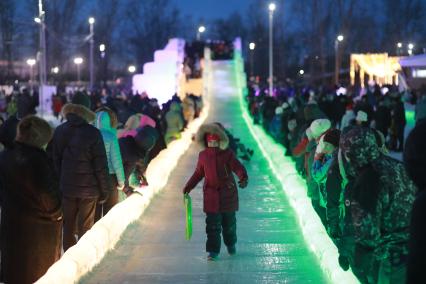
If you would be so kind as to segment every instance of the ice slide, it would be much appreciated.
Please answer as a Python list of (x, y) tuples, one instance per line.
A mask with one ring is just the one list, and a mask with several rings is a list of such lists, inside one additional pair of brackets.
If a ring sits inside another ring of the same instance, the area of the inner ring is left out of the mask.
[(205, 217), (202, 211), (202, 195), (201, 184), (191, 193), (193, 200), (193, 237), (191, 241), (185, 241), (185, 222), (181, 189), (195, 166), (199, 150), (194, 143), (179, 162), (164, 190), (153, 199), (143, 216), (126, 230), (114, 250), (107, 254), (98, 266), (81, 280), (81, 283), (331, 283), (330, 279), (321, 267), (318, 259), (306, 243), (299, 225), (297, 216), (284, 193), (281, 183), (273, 174), (269, 162), (263, 155), (242, 114), (234, 62), (212, 62), (212, 72), (210, 81), (211, 101), (208, 122), (220, 121), (226, 126), (249, 147), (255, 150), (255, 155), (252, 161), (246, 165), (250, 178), (250, 183), (247, 189), (240, 190), (240, 210), (237, 215), (238, 223), (238, 232), (237, 255), (233, 257), (228, 256), (224, 247), (218, 262), (207, 262), (205, 250)]

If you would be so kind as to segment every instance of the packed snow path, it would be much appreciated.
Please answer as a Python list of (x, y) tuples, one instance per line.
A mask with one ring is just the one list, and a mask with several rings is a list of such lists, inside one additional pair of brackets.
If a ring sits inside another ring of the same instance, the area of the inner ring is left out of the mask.
[(236, 256), (231, 257), (227, 255), (226, 248), (223, 243), (219, 262), (210, 262), (206, 261), (205, 244), (205, 216), (202, 210), (202, 182), (191, 194), (193, 201), (193, 236), (190, 242), (185, 240), (185, 219), (184, 215), (182, 189), (186, 181), (192, 173), (197, 160), (199, 148), (194, 144), (182, 158), (164, 190), (156, 196), (139, 221), (129, 227), (123, 235), (115, 250), (111, 251), (95, 269), (80, 282), (85, 283), (317, 283), (327, 283), (326, 277), (321, 270), (318, 261), (308, 247), (297, 224), (295, 214), (287, 200), (279, 182), (271, 175), (267, 161), (263, 158), (242, 117), (238, 97), (233, 76), (232, 63), (226, 62), (213, 62), (212, 101), (208, 122), (219, 121), (231, 128), (233, 133), (247, 146), (256, 151), (252, 161), (246, 165), (249, 175), (249, 187), (240, 191), (240, 210), (237, 215), (238, 240)]

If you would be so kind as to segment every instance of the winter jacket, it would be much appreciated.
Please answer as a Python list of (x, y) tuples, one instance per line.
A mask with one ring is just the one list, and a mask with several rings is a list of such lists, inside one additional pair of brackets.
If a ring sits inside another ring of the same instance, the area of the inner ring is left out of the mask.
[(135, 187), (140, 184), (140, 180), (143, 174), (143, 171), (141, 167), (138, 167), (138, 164), (141, 164), (144, 159), (146, 155), (146, 152), (139, 148), (133, 137), (129, 136), (125, 137), (119, 139), (119, 143), (120, 149), (122, 155), (123, 165), (125, 176), (125, 185)]
[(324, 155), (323, 159), (318, 159), (314, 158), (310, 171), (313, 181), (317, 182), (319, 192), (320, 204), (324, 207), (326, 207), (327, 203), (327, 188), (326, 190), (327, 175), (330, 167), (333, 160), (332, 155)]
[(346, 133), (341, 137), (340, 146), (342, 153), (348, 158), (351, 165), (355, 170), (356, 176), (353, 186), (351, 200), (351, 211), (354, 227), (356, 243), (364, 247), (372, 249), (377, 260), (381, 260), (392, 257), (401, 257), (408, 254), (409, 223), (411, 211), (415, 196), (416, 188), (408, 176), (402, 164), (398, 161), (383, 155), (378, 148), (375, 136), (370, 129), (357, 127)]
[(17, 115), (19, 118), (23, 118), (28, 115), (37, 113), (36, 112), (36, 110), (35, 110), (39, 103), (38, 96), (36, 92), (32, 97), (28, 92), (24, 92), (17, 95)]
[(412, 215), (410, 227), (410, 231), (409, 254), (407, 266), (407, 284), (418, 283), (426, 283), (426, 275), (424, 271), (425, 267), (426, 251), (426, 227), (424, 226), (424, 222), (426, 218), (426, 191), (422, 190), (418, 194), (414, 203), (412, 211)]
[(96, 198), (100, 196), (103, 198), (108, 194), (109, 187), (108, 162), (102, 136), (99, 130), (88, 123), (96, 119), (96, 115), (83, 106), (74, 104), (66, 104), (63, 109), (63, 114), (68, 121), (56, 128), (52, 142), (52, 156), (54, 163), (55, 169), (60, 177), (60, 187), (64, 196), (78, 198)]
[[(320, 194), (320, 189), (319, 185), (315, 181), (312, 175), (312, 166), (314, 162), (315, 155), (315, 151), (317, 147), (317, 143), (315, 140), (311, 140), (306, 147), (305, 161), (306, 183), (308, 187), (308, 196), (313, 200), (317, 200), (321, 201)], [(324, 203), (320, 204), (324, 207), (326, 207)]]
[(137, 114), (130, 117), (128, 121), (126, 123), (126, 129), (119, 133), (119, 138), (130, 136), (134, 137), (137, 135), (137, 131), (139, 128), (143, 128), (145, 126), (150, 126), (154, 128), (156, 128), (156, 122), (150, 117), (146, 115), (141, 114)]
[(327, 200), (326, 204), (327, 212), (327, 222), (329, 229), (329, 233), (332, 238), (337, 238), (341, 236), (341, 224), (343, 216), (340, 209), (344, 206), (344, 202), (342, 184), (342, 178), (340, 173), (337, 159), (337, 155), (335, 154), (332, 159), (330, 166), (327, 173), (327, 177), (325, 185), (326, 191)]
[(385, 134), (386, 134), (391, 124), (392, 118), (390, 109), (382, 104), (379, 104), (379, 105), (375, 114), (376, 128), (378, 130)]
[(421, 120), (426, 118), (426, 95), (424, 95), (419, 101), (418, 99), (415, 109), (415, 119), (416, 123), (420, 121)]
[(326, 118), (326, 116), (316, 103), (309, 103), (304, 107), (303, 111), (305, 122), (310, 125), (311, 122), (317, 119)]
[(62, 232), (62, 213), (58, 180), (45, 152), (37, 148), (20, 143), (16, 143), (15, 147), (11, 150), (7, 150), (0, 155), (0, 188), (2, 197), (1, 212), (1, 228), (0, 232), (1, 266), (2, 276), (0, 281), (7, 283), (33, 283), (44, 274), (53, 263), (58, 260), (61, 254)]
[(146, 126), (138, 131), (138, 134), (134, 137), (130, 136), (124, 137), (119, 139), (119, 144), (122, 157), (125, 176), (125, 185), (134, 187), (139, 185), (141, 179), (146, 169), (150, 151), (157, 141), (159, 136), (158, 132), (153, 128), (149, 126)]
[(97, 114), (95, 125), (101, 132), (106, 152), (108, 163), (109, 174), (115, 174), (119, 185), (124, 185), (125, 181), (125, 177), (120, 149), (117, 136), (115, 129), (111, 127), (111, 120), (109, 114), (106, 112), (102, 111)]
[(269, 130), (272, 136), (275, 139), (279, 142), (282, 143), (283, 141), (283, 135), (284, 133), (282, 131), (282, 115), (275, 115), (270, 124)]
[(17, 128), (19, 121), (16, 116), (17, 115), (13, 115), (8, 118), (0, 128), (0, 143), (3, 144), (6, 149), (12, 149), (14, 146), (14, 141), (16, 136)]
[(393, 113), (394, 121), (398, 124), (402, 125), (406, 125), (405, 107), (404, 106), (403, 102), (399, 101), (398, 101), (394, 107), (393, 109)]
[(354, 185), (354, 192), (362, 194), (368, 192), (371, 187), (379, 187), (380, 191), (376, 201), (375, 207), (370, 211), (361, 204), (362, 197), (355, 198), (352, 202), (352, 215), (355, 226), (355, 233), (356, 241), (375, 250), (375, 254), (378, 259), (388, 258), (391, 254), (408, 255), (409, 223), (411, 215), (411, 210), (415, 196), (415, 188), (410, 179), (409, 180), (401, 163), (389, 157), (382, 157), (370, 166), (363, 170)]
[(356, 119), (356, 118), (355, 114), (353, 110), (347, 110), (345, 114), (343, 115), (340, 126), (340, 130), (342, 130), (348, 126), (352, 124), (350, 123)]
[(315, 159), (312, 165), (312, 171), (311, 169), (312, 176), (315, 181), (320, 184), (326, 183), (328, 171), (333, 161), (333, 156), (331, 155), (325, 155), (320, 159)]
[(426, 130), (426, 120), (422, 118), (416, 125), (409, 135), (406, 141), (406, 146), (404, 150), (404, 162), (406, 170), (410, 177), (419, 189), (413, 206), (410, 227), (410, 231), (409, 254), (407, 266), (407, 283), (426, 283), (426, 275), (424, 272), (426, 260), (426, 227), (424, 223), (426, 219), (426, 152), (425, 144)]
[(170, 107), (170, 109), (167, 113), (165, 117), (167, 124), (167, 129), (165, 135), (165, 140), (166, 144), (169, 144), (170, 142), (179, 138), (184, 126), (184, 122), (182, 117), (181, 108), (179, 104), (175, 102), (173, 102)]
[(233, 172), (237, 175), (240, 181), (248, 181), (247, 173), (245, 168), (238, 160), (232, 150), (228, 149), (228, 139), (224, 131), (217, 125), (212, 124), (208, 125), (204, 125), (197, 134), (197, 141), (205, 147), (205, 136), (208, 132), (220, 135), (220, 147), (211, 148), (207, 148), (200, 153), (195, 171), (185, 186), (185, 191), (191, 191), (203, 178), (205, 179), (203, 188), (204, 202), (204, 212), (209, 213), (233, 212), (238, 210), (239, 206), (238, 201), (238, 190), (234, 179)]
[(122, 155), (123, 165), (125, 176), (125, 185), (134, 187), (139, 185), (141, 176), (144, 174), (140, 167), (137, 167), (138, 163), (142, 162), (146, 155), (146, 152), (139, 148), (133, 137), (129, 136), (128, 137), (120, 138), (119, 141), (120, 150)]

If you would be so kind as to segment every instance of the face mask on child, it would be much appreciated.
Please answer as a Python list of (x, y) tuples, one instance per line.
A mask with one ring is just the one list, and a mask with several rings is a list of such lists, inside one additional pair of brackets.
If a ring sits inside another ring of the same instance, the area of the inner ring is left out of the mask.
[(219, 145), (220, 137), (218, 135), (214, 134), (207, 134), (206, 141), (207, 139), (207, 146), (210, 147), (219, 147)]

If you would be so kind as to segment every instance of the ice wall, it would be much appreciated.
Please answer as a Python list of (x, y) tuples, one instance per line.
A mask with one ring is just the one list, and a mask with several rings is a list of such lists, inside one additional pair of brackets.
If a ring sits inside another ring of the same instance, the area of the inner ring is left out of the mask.
[(184, 53), (185, 41), (181, 39), (170, 39), (167, 45), (163, 50), (159, 50), (154, 53), (154, 61), (147, 63), (143, 66), (143, 73), (134, 75), (133, 78), (133, 91), (140, 94), (146, 92), (150, 98), (156, 98), (160, 104), (167, 102), (174, 94), (178, 92), (179, 84), (179, 77), (181, 74), (182, 66), (184, 58)]

